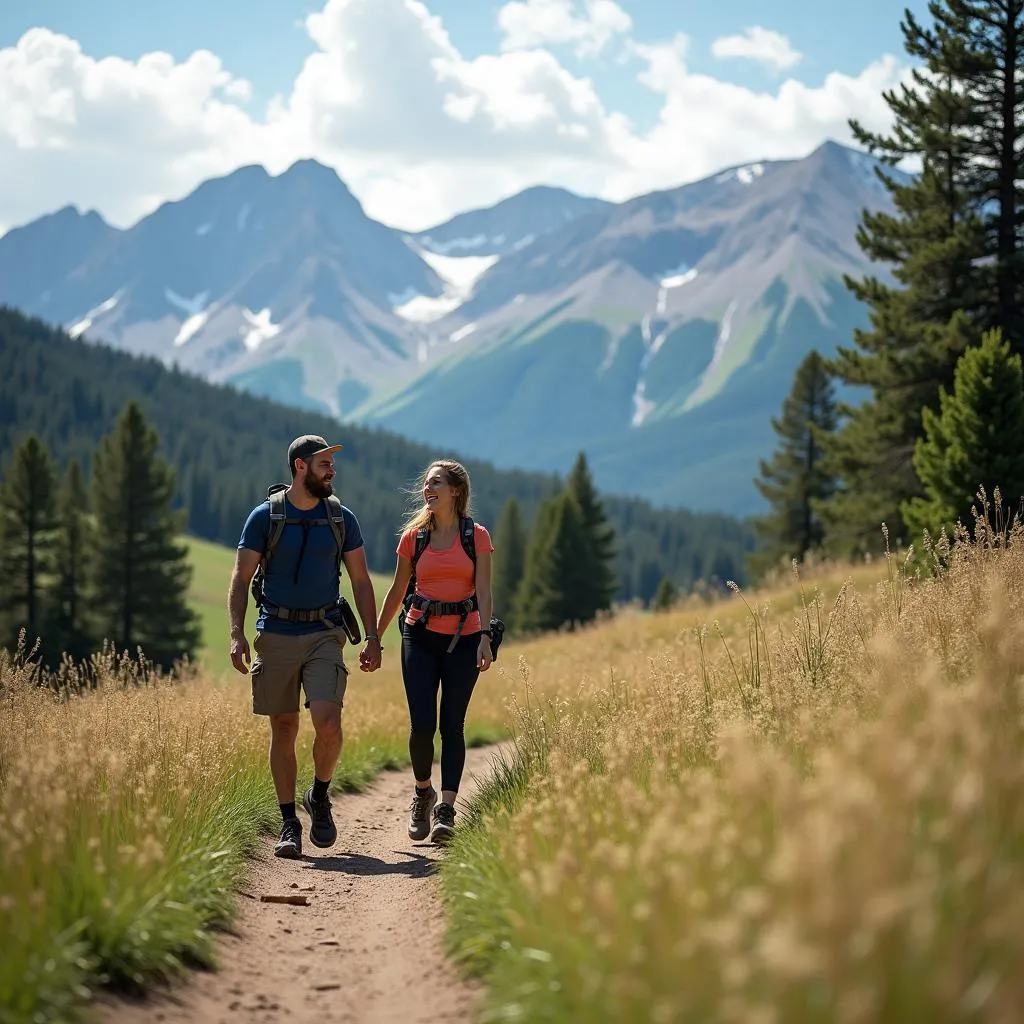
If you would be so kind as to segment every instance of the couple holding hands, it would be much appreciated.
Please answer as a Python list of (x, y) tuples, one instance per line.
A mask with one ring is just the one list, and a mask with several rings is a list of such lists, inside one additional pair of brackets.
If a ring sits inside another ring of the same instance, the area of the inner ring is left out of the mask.
[[(466, 713), (479, 673), (488, 669), (500, 644), (502, 624), (492, 617), (490, 534), (470, 518), (470, 481), (464, 466), (448, 459), (430, 463), (421, 480), (422, 505), (405, 522), (398, 545), (395, 574), (378, 616), (358, 519), (333, 493), (334, 453), (342, 448), (317, 435), (302, 435), (288, 447), (291, 485), (275, 485), (248, 517), (239, 542), (228, 594), (232, 662), (237, 671), (251, 674), (253, 713), (269, 717), (271, 735), (269, 761), (283, 820), (276, 856), (301, 857), (302, 825), (296, 811), (297, 753), (301, 687), (314, 729), (314, 780), (301, 799), (311, 820), (310, 839), (316, 847), (331, 848), (337, 837), (328, 790), (342, 747), (341, 713), (349, 674), (343, 658), (344, 640), (359, 644), (359, 623), (339, 591), (342, 566), (347, 570), (366, 639), (358, 657), (361, 671), (372, 672), (381, 667), (381, 638), (399, 610), (403, 609), (401, 664), (410, 717), (409, 747), (415, 781), (408, 828), (410, 839), (444, 843), (453, 835), (456, 799), (466, 756), (464, 729)], [(243, 629), (250, 590), (258, 608), (253, 659)], [(433, 740), (439, 726), (441, 741), (441, 797), (432, 785)]]

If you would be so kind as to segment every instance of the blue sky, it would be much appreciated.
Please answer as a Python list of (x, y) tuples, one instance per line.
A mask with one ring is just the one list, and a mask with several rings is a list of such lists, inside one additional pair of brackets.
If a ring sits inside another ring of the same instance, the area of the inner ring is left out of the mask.
[[(522, 44), (498, 66), (480, 58), (502, 55), (501, 3), (490, 0), (425, 0), (459, 53), (448, 79), (462, 92), (452, 108), (437, 113), (437, 152), (430, 152), (422, 77), (439, 45), (402, 0), (150, 0), (36, 0), (0, 5), (0, 107), (9, 88), (7, 122), (0, 109), (0, 166), (11, 156), (10, 179), (0, 168), (0, 229), (70, 201), (95, 207), (122, 223), (240, 162), (284, 160), (310, 154), (337, 168), (375, 216), (412, 225), (542, 180), (613, 197), (682, 182), (736, 160), (801, 154), (825, 137), (843, 136), (848, 115), (884, 118), (877, 98), (897, 72), (876, 67), (884, 54), (905, 62), (898, 22), (904, 5), (885, 0), (782, 0), (769, 4), (747, 0), (619, 0), (618, 8), (632, 21), (596, 53), (579, 54), (574, 45), (556, 39)], [(754, 27), (783, 35), (801, 59), (782, 68), (758, 59), (714, 56), (712, 42)], [(169, 53), (190, 83), (176, 99), (165, 81), (148, 101), (127, 81), (133, 73), (153, 84), (136, 63), (153, 50)], [(225, 96), (191, 57), (198, 49), (212, 51), (228, 74), (247, 81)], [(53, 42), (16, 52), (16, 43), (33, 27), (74, 39), (86, 60)], [(304, 19), (329, 5), (334, 42), (316, 42)], [(284, 98), (290, 123), (270, 123), (266, 107), (273, 96)], [(344, 54), (349, 37), (376, 57), (372, 67)], [(136, 70), (97, 72), (96, 60), (121, 57)], [(536, 136), (513, 121), (536, 102)], [(134, 115), (154, 138), (147, 143), (129, 129)], [(679, 32), (689, 38), (684, 58), (670, 50)], [(323, 65), (303, 71), (308, 57), (326, 48)], [(569, 5), (570, 0), (527, 0), (532, 6)], [(585, 18), (587, 0), (575, 0), (574, 17)], [(388, 33), (396, 40), (393, 54), (379, 40)], [(68, 70), (71, 100), (56, 66)], [(925, 0), (913, 0), (910, 8), (923, 13)], [(168, 119), (163, 135), (153, 117)], [(589, 139), (572, 149), (567, 138)], [(835, 72), (849, 79), (828, 85)], [(687, 143), (676, 155), (673, 138)]]
[[(152, 0), (146, 4), (123, 0), (34, 0), (30, 3), (0, 5), (0, 47), (11, 45), (29, 28), (42, 25), (75, 38), (94, 57), (113, 55), (135, 58), (150, 50), (166, 50), (180, 60), (203, 47), (217, 53), (232, 72), (252, 82), (256, 101), (287, 91), (312, 47), (301, 21), (322, 5), (303, 0)], [(656, 41), (682, 31), (695, 39), (694, 67), (706, 70), (716, 63), (707, 53), (711, 41), (757, 23), (784, 34), (805, 57), (797, 77), (814, 82), (833, 70), (854, 74), (882, 53), (902, 53), (899, 21), (904, 5), (923, 16), (927, 5), (922, 1), (895, 4), (889, 0), (860, 0), (856, 4), (834, 0), (717, 0), (626, 0), (620, 5), (632, 16), (637, 37)], [(470, 57), (497, 49), (500, 36), (496, 14), (501, 4), (484, 0), (428, 0), (429, 9), (440, 16), (455, 45)], [(645, 95), (607, 59), (599, 70), (586, 69), (618, 93), (632, 93), (631, 111), (643, 116)], [(734, 61), (728, 78), (754, 88), (771, 88), (777, 76), (742, 61)]]

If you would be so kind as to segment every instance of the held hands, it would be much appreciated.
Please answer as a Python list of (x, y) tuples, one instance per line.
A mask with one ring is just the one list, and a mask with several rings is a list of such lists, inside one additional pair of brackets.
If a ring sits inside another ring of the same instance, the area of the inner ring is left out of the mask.
[(250, 648), (247, 640), (244, 634), (232, 637), (230, 647), (230, 655), (231, 661), (234, 667), (239, 673), (248, 674), (251, 660)]
[(366, 672), (372, 672), (377, 670), (381, 667), (382, 653), (380, 642), (376, 637), (370, 636), (366, 640), (359, 656), (360, 670)]
[(485, 633), (481, 635), (477, 655), (477, 666), (480, 671), (486, 671), (491, 665), (493, 658), (490, 637)]

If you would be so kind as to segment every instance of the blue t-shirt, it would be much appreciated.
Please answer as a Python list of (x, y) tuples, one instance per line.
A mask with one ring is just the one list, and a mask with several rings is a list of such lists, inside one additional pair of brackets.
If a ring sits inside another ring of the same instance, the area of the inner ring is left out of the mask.
[[(332, 526), (326, 522), (321, 525), (304, 527), (296, 523), (286, 523), (267, 567), (263, 588), (266, 599), (273, 604), (292, 609), (320, 608), (337, 600), (340, 588), (340, 578), (337, 568), (337, 547)], [(270, 529), (270, 504), (268, 500), (253, 509), (244, 525), (238, 547), (264, 553)], [(305, 634), (326, 628), (322, 622), (293, 622), (268, 616), (261, 606), (256, 625), (257, 630), (276, 633)], [(342, 505), (345, 528), (344, 552), (362, 547), (363, 541), (357, 517), (346, 507)], [(325, 501), (309, 510), (298, 509), (285, 498), (286, 519), (327, 519), (328, 513)], [(299, 562), (304, 533), (308, 534), (304, 551)]]

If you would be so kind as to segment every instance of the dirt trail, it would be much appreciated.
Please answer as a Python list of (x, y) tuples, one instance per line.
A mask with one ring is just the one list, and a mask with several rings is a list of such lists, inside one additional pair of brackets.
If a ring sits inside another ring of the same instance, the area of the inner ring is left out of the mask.
[[(443, 849), (409, 840), (406, 827), (412, 776), (407, 772), (387, 772), (364, 794), (331, 797), (339, 836), (332, 850), (319, 850), (308, 841), (308, 817), (300, 810), (304, 828), (302, 861), (279, 860), (272, 856), (273, 839), (264, 840), (241, 889), (246, 893), (233, 933), (219, 941), (217, 972), (192, 972), (173, 987), (141, 1002), (103, 1001), (98, 1017), (106, 1024), (192, 1024), (305, 1024), (371, 1024), (472, 1020), (480, 992), (479, 986), (464, 980), (443, 955), (443, 916), (435, 870)], [(493, 748), (469, 751), (459, 804), (468, 799), (488, 771)], [(308, 907), (258, 902), (260, 894), (298, 894), (309, 896)]]

